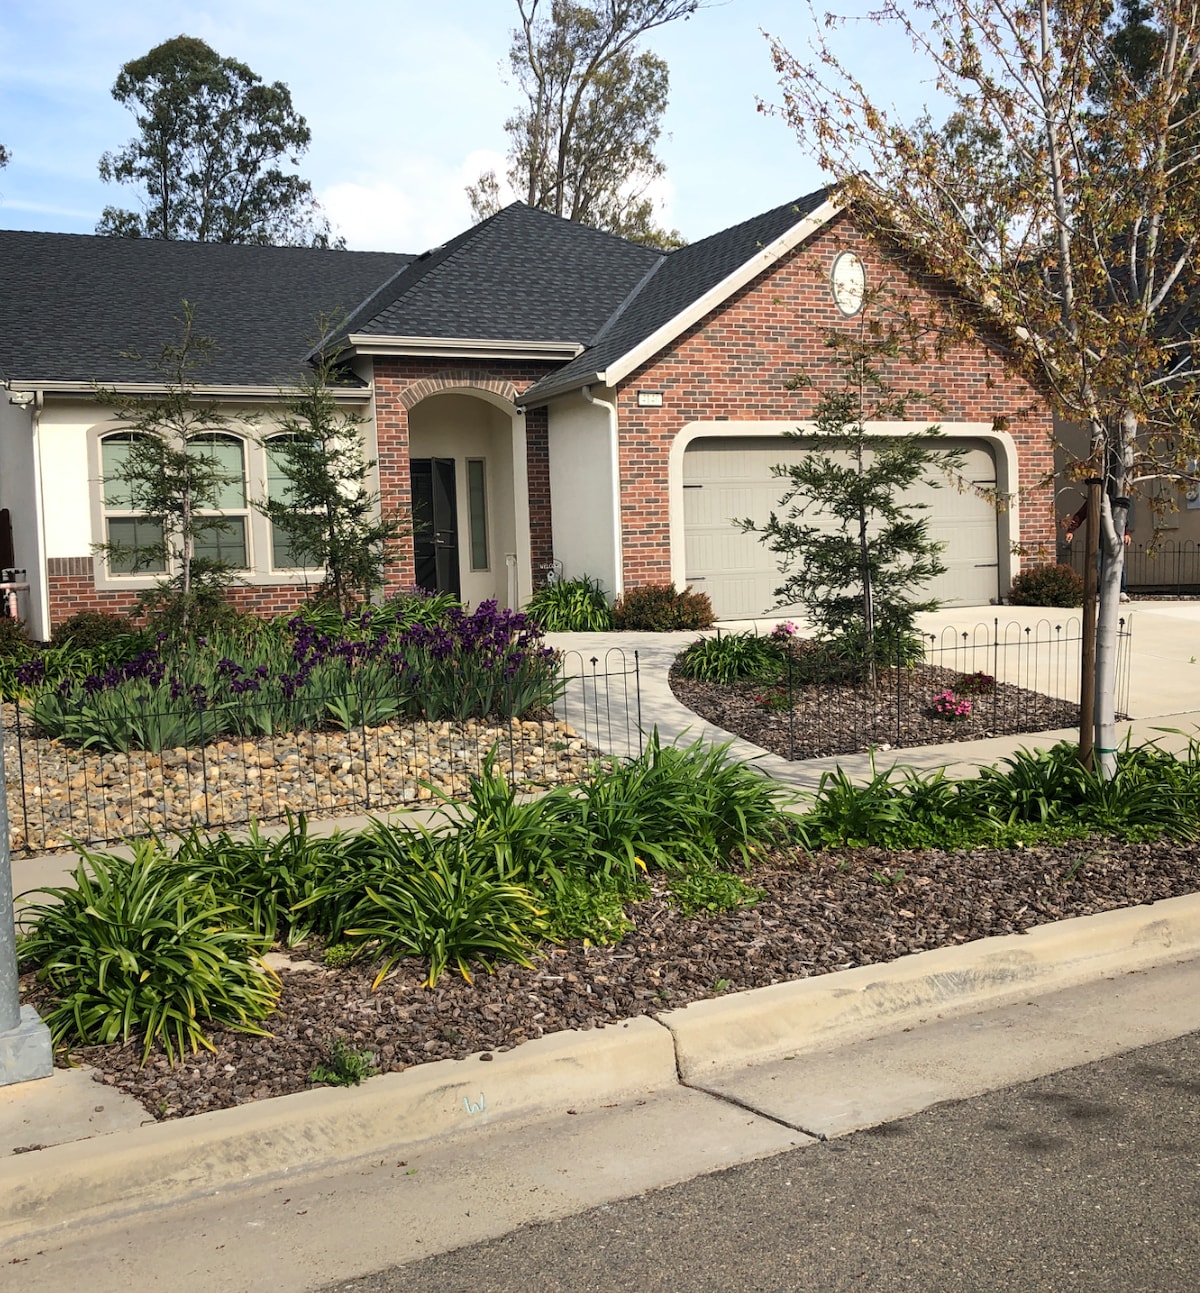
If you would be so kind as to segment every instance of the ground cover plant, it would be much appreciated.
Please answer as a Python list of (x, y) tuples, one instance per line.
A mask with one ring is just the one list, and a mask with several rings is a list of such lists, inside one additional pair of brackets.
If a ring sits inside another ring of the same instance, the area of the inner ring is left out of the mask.
[(392, 720), (461, 721), (473, 718), (510, 718), (548, 710), (561, 689), (553, 654), (526, 618), (485, 601), (470, 614), (456, 604), (409, 599), (383, 608), (365, 607), (349, 616), (325, 605), (275, 622), (246, 619), (236, 627), (189, 635), (128, 635), (90, 648), (53, 647), (20, 664), (13, 673), (29, 718), (41, 734), (84, 748), (121, 751), (196, 747), (228, 736), (249, 737), (329, 727), (345, 730), (375, 726)]
[(1003, 682), (982, 671), (964, 672), (925, 662), (921, 640), (904, 634), (894, 638), (877, 637), (874, 648), (875, 676), (872, 686), (864, 655), (850, 634), (826, 641), (801, 638), (789, 622), (760, 637), (751, 632), (725, 633), (696, 641), (679, 654), (669, 676), (673, 692), (686, 707), (721, 728), (785, 758), (802, 759), (977, 739), (990, 735), (1053, 730), (1078, 724), (1078, 706), (1028, 688)]
[[(207, 1036), (216, 1049), (173, 1058), (155, 1044), (143, 1066), (143, 1043), (71, 1046), (72, 1058), (98, 1066), (106, 1080), (137, 1096), (157, 1117), (172, 1117), (304, 1088), (331, 1060), (335, 1042), (381, 1072), (513, 1045), (558, 1029), (600, 1026), (709, 997), (1032, 927), (1040, 923), (1193, 892), (1200, 874), (1200, 750), (1194, 745), (1178, 760), (1151, 746), (1121, 752), (1118, 793), (1078, 767), (1072, 746), (1022, 752), (975, 783), (881, 765), (862, 787), (835, 773), (787, 818), (791, 831), (760, 839), (746, 852), (703, 866), (666, 849), (662, 855), (675, 869), (661, 869), (649, 849), (637, 848), (627, 868), (624, 848), (584, 856), (570, 824), (596, 823), (595, 808), (570, 810), (565, 795), (523, 802), (494, 780), (475, 791), (481, 820), (472, 834), (465, 813), (453, 821), (453, 846), (474, 859), (471, 873), (528, 889), (550, 930), (536, 948), (512, 962), (488, 955), (494, 974), (472, 959), (472, 982), (451, 967), (431, 984), (429, 956), (407, 955), (377, 984), (382, 958), (365, 938), (326, 943), (307, 923), (344, 931), (355, 927), (353, 875), (364, 868), (395, 883), (409, 862), (403, 836), (384, 827), (319, 846), (327, 852), (312, 868), (313, 887), (292, 884), (290, 940), (278, 1004), (262, 1025), (271, 1036), (216, 1027)], [(628, 788), (646, 802), (667, 773), (661, 750), (633, 771)], [(293, 873), (319, 855), (315, 841), (297, 821), (292, 830)], [(27, 960), (24, 995), (47, 1011), (55, 997)], [(705, 769), (708, 752), (677, 752), (690, 776)], [(743, 795), (760, 779), (743, 767), (738, 784)], [(200, 868), (201, 848), (185, 858), (192, 875)], [(554, 931), (563, 914), (578, 924), (572, 932)], [(246, 864), (246, 854), (227, 860), (231, 873)], [(644, 808), (624, 819), (633, 831)], [(336, 854), (333, 879), (320, 883)], [(695, 822), (711, 821), (711, 803)], [(212, 865), (226, 865), (217, 847)]]

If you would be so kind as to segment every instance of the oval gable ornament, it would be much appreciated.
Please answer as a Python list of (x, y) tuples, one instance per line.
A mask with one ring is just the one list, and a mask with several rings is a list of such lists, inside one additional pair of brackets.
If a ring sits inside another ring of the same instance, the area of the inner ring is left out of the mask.
[(840, 312), (847, 317), (855, 315), (862, 309), (866, 288), (866, 274), (864, 264), (854, 252), (844, 251), (837, 256), (833, 263), (830, 279), (833, 297)]

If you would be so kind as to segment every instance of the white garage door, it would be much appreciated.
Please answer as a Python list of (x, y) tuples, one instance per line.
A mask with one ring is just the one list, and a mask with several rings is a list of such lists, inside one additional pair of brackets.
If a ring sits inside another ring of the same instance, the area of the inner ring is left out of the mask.
[[(791, 439), (714, 437), (697, 440), (686, 449), (683, 468), (686, 580), (710, 596), (719, 619), (746, 618), (778, 613), (774, 591), (781, 583), (776, 556), (751, 534), (744, 534), (731, 523), (733, 518), (750, 517), (761, 525), (777, 507), (785, 482), (771, 474), (772, 465), (794, 462), (805, 453), (805, 442)], [(984, 605), (998, 595), (998, 517), (992, 504), (970, 488), (961, 492), (948, 483), (939, 489), (922, 483), (905, 496), (930, 505), (926, 513), (933, 539), (945, 544), (941, 559), (948, 571), (931, 583), (930, 594), (945, 605)], [(937, 442), (939, 448), (957, 449), (964, 454), (964, 479), (979, 488), (994, 490), (997, 472), (990, 448), (980, 440), (946, 438)]]

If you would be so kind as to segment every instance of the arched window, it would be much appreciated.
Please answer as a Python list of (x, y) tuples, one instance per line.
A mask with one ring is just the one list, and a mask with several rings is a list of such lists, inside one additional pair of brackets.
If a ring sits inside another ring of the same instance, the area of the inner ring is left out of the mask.
[(167, 569), (162, 525), (137, 512), (131, 501), (132, 484), (129, 474), (129, 455), (132, 447), (141, 437), (131, 432), (117, 432), (101, 439), (101, 473), (103, 485), (103, 504), (107, 565), (111, 574), (162, 574)]

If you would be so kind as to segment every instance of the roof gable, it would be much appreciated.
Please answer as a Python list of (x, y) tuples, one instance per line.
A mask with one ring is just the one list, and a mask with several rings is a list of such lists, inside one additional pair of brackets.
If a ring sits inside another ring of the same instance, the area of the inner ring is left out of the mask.
[(545, 377), (522, 396), (522, 404), (537, 403), (595, 380), (613, 386), (836, 215), (843, 208), (830, 189), (823, 189), (670, 253), (622, 305), (592, 345), (570, 363)]

